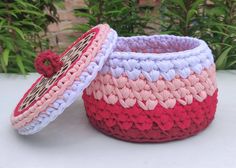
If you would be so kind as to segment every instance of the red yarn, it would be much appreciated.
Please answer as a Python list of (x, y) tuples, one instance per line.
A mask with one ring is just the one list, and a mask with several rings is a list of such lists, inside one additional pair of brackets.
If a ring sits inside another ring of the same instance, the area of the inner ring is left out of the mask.
[(176, 140), (185, 138), (196, 134), (207, 127), (211, 122), (213, 120), (216, 109), (217, 99), (217, 91), (215, 91), (214, 95), (208, 96), (204, 101), (200, 102), (193, 100), (192, 104), (186, 105), (185, 106), (178, 103), (171, 109), (166, 109), (160, 105), (157, 105), (155, 109), (150, 111), (146, 111), (140, 108), (137, 104), (131, 108), (123, 108), (119, 102), (113, 105), (108, 104), (103, 100), (97, 100), (92, 96), (88, 96), (84, 91), (83, 97), (87, 115), (92, 125), (96, 128), (104, 133), (122, 140), (137, 142), (162, 142)]
[(37, 72), (41, 74), (45, 77), (49, 78), (51, 77), (59, 71), (63, 65), (63, 63), (60, 59), (60, 57), (56, 54), (49, 50), (48, 50), (41, 53), (36, 57), (35, 62), (34, 64), (37, 71)]

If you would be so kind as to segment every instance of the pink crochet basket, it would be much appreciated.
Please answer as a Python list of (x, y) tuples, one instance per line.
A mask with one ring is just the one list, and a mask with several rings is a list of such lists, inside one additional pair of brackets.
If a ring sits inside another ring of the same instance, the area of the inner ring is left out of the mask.
[(106, 24), (101, 24), (91, 29), (80, 37), (70, 46), (62, 54), (58, 55), (50, 51), (46, 51), (39, 54), (35, 61), (35, 65), (37, 70), (41, 75), (32, 85), (20, 100), (12, 114), (11, 119), (12, 126), (17, 130), (19, 134), (26, 135), (37, 133), (53, 121), (83, 93), (83, 97), (87, 115), (92, 125), (99, 130), (106, 134), (123, 140), (135, 142), (161, 142), (182, 139), (196, 134), (207, 127), (213, 119), (216, 110), (217, 98), (217, 89), (215, 75), (215, 67), (212, 52), (204, 41), (194, 38), (165, 35), (126, 37), (118, 37), (117, 33)]
[(196, 134), (206, 128), (212, 122), (216, 110), (217, 98), (217, 88), (215, 76), (215, 67), (213, 57), (211, 51), (205, 42), (195, 38), (166, 35), (156, 35), (152, 36), (122, 37), (118, 38), (114, 52), (109, 57), (102, 69), (84, 92), (83, 97), (87, 115), (92, 125), (99, 130), (106, 134), (123, 140), (137, 142), (161, 142), (182, 139)]

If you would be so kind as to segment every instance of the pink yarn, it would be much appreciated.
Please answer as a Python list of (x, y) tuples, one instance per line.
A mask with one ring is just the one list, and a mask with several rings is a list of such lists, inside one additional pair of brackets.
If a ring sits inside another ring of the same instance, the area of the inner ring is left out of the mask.
[(124, 75), (118, 78), (114, 78), (111, 74), (99, 74), (96, 79), (90, 85), (86, 90), (86, 95), (92, 95), (98, 100), (102, 99), (109, 104), (114, 104), (119, 101), (121, 105), (125, 108), (133, 107), (136, 101), (140, 107), (145, 110), (152, 110), (159, 104), (165, 108), (173, 108), (177, 102), (183, 105), (191, 104), (194, 99), (201, 102), (208, 96), (206, 95), (212, 96), (216, 89), (217, 89), (215, 77), (215, 65), (213, 65), (208, 69), (204, 69), (200, 74), (192, 73), (188, 78), (184, 79), (177, 76), (173, 79), (171, 81), (167, 81), (160, 77), (159, 80), (154, 82), (148, 81), (145, 77), (141, 75), (138, 79), (134, 81), (130, 79)]
[[(108, 34), (115, 34), (110, 31), (110, 27), (107, 25), (100, 25), (94, 28), (89, 32), (85, 33), (82, 37), (78, 38), (76, 42), (71, 45), (62, 55), (64, 55), (70, 50), (76, 47), (75, 44), (87, 35), (93, 32), (97, 32), (92, 44), (88, 48), (82, 55), (79, 61), (77, 61), (74, 65), (69, 68), (66, 74), (59, 78), (57, 83), (47, 92), (28, 107), (23, 110), (19, 110), (20, 106), (29, 94), (34, 88), (43, 78), (43, 76), (38, 79), (31, 87), (18, 104), (14, 112), (11, 117), (12, 126), (17, 129), (23, 128), (30, 123), (35, 119), (41, 115), (39, 114), (45, 114), (50, 107), (54, 107), (54, 109), (59, 109), (59, 107), (66, 106), (65, 103), (59, 104), (55, 101), (60, 100), (63, 95), (68, 88), (71, 88), (72, 84), (79, 80), (78, 76), (79, 77), (84, 75), (81, 74), (85, 71), (85, 67), (90, 68), (87, 71), (91, 72), (93, 79), (97, 75), (92, 71), (88, 71), (93, 67), (99, 66), (101, 69), (100, 61), (95, 63), (100, 65), (93, 66), (95, 64), (90, 65), (91, 61), (93, 63), (97, 53), (97, 49), (102, 46), (106, 42), (107, 44), (114, 45), (111, 43), (106, 41)], [(79, 83), (85, 85), (78, 85), (78, 88), (86, 87), (88, 82), (85, 80)], [(37, 125), (42, 126), (36, 122), (37, 124), (34, 124), (34, 131), (38, 129)], [(104, 49), (100, 51), (102, 57), (104, 53), (108, 52)], [(89, 76), (86, 76), (87, 79), (91, 79), (90, 73)], [(24, 130), (24, 134), (28, 134), (28, 132)], [(108, 54), (104, 54), (106, 57)], [(103, 60), (104, 62), (104, 57)], [(82, 89), (77, 89), (80, 90)]]

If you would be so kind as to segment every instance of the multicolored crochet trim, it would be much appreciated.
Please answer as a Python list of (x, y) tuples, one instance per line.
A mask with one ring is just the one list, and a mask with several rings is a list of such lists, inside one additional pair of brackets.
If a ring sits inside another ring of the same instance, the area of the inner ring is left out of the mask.
[(195, 98), (198, 102), (201, 102), (208, 96), (212, 96), (217, 88), (216, 84), (215, 75), (215, 66), (213, 65), (208, 69), (204, 69), (199, 75), (193, 72), (186, 78), (182, 78), (178, 76), (170, 81), (160, 78), (156, 81), (149, 81), (142, 75), (136, 80), (129, 79), (126, 75), (115, 78), (109, 74), (99, 74), (86, 90), (86, 95), (93, 95), (95, 99), (99, 100), (103, 99), (106, 103), (111, 104), (115, 104), (118, 102), (125, 108), (129, 108), (133, 107), (136, 103), (144, 110), (152, 110), (159, 104), (165, 108), (173, 108), (177, 102), (183, 105), (191, 104)]
[[(21, 103), (32, 89), (43, 77), (40, 77), (24, 96), (21, 101), (18, 105), (16, 109), (14, 114), (11, 119), (13, 127), (17, 129), (20, 134), (24, 134), (26, 135), (35, 133), (39, 131), (47, 125), (63, 112), (65, 108), (72, 104), (81, 94), (82, 92), (96, 76), (98, 71), (101, 69), (110, 52), (113, 50), (117, 36), (117, 33), (111, 29), (110, 29), (108, 25), (100, 25), (92, 29), (100, 28), (92, 42), (81, 56), (79, 60), (67, 71), (65, 76), (52, 86), (46, 94), (42, 95), (33, 105), (28, 108), (25, 108), (23, 112), (19, 110)], [(65, 53), (76, 44), (75, 42)]]
[(102, 69), (86, 90), (83, 96), (85, 106), (89, 120), (96, 128), (109, 135), (125, 140), (139, 142), (159, 142), (180, 139), (193, 135), (202, 130), (212, 121), (216, 109), (217, 99), (217, 88), (215, 76), (215, 67), (211, 51), (205, 42), (195, 38), (164, 35), (151, 36), (125, 37), (118, 38), (115, 51), (109, 57)]

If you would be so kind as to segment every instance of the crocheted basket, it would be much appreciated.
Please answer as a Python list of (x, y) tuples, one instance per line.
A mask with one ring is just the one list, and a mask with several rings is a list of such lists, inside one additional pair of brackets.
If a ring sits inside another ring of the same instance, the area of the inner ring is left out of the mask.
[(216, 110), (217, 98), (217, 88), (215, 76), (215, 67), (211, 51), (205, 42), (195, 38), (166, 35), (156, 35), (153, 36), (122, 37), (118, 38), (115, 50), (109, 57), (102, 69), (94, 80), (84, 92), (83, 97), (87, 115), (92, 125), (99, 130), (108, 135), (124, 140), (136, 142), (161, 142), (182, 139), (196, 134), (206, 128), (212, 122)]

